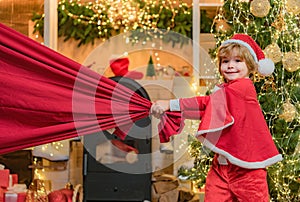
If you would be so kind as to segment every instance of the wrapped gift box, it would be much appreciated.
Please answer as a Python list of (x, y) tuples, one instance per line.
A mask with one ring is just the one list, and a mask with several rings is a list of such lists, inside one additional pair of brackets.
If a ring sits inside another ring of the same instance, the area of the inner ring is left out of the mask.
[(9, 177), (9, 187), (11, 187), (16, 184), (18, 184), (18, 174), (10, 174)]
[(14, 193), (6, 192), (4, 195), (3, 202), (25, 202), (26, 198), (26, 192), (18, 193)]
[(5, 188), (7, 188), (9, 185), (9, 177), (10, 173), (9, 169), (2, 169), (4, 170), (0, 170), (0, 187)]
[(0, 187), (0, 202), (3, 202), (4, 199), (3, 198), (4, 194), (6, 191), (7, 190)]
[(3, 202), (25, 202), (26, 198), (27, 190), (26, 184), (15, 184), (11, 187), (8, 187), (6, 192), (4, 193)]
[[(18, 183), (18, 175), (16, 174), (11, 174), (8, 176), (8, 184), (7, 182), (6, 180), (5, 183), (5, 188), (4, 186), (0, 187), (0, 202), (4, 202), (4, 197), (5, 193), (9, 187), (11, 187), (16, 184)], [(2, 182), (1, 180), (0, 178), (0, 182)], [(4, 184), (3, 182), (2, 184)], [(7, 183), (8, 185), (7, 187)]]

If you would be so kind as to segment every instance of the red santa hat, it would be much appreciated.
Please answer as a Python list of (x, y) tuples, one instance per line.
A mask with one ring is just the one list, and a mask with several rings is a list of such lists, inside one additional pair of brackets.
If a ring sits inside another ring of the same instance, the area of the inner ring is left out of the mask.
[(141, 72), (134, 71), (130, 71), (128, 70), (129, 64), (129, 59), (126, 57), (121, 57), (119, 58), (114, 58), (109, 61), (111, 69), (115, 75), (116, 76), (122, 76), (127, 77), (133, 79), (142, 79), (143, 77), (143, 73)]
[(271, 75), (274, 71), (275, 67), (274, 63), (271, 59), (267, 58), (265, 58), (265, 56), (262, 50), (259, 46), (249, 35), (243, 34), (234, 34), (232, 38), (223, 42), (221, 46), (230, 43), (236, 43), (242, 45), (248, 49), (256, 62), (258, 63), (258, 72), (262, 75), (266, 76)]

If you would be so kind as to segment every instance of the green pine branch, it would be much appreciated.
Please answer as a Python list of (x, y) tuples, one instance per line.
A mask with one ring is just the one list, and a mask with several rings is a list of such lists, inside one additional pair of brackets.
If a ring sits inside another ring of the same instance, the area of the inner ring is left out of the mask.
[[(107, 39), (122, 32), (127, 28), (122, 25), (122, 21), (120, 18), (118, 21), (119, 26), (113, 26), (106, 11), (100, 13), (95, 9), (96, 3), (89, 3), (71, 2), (63, 0), (58, 3), (58, 37), (64, 37), (65, 42), (72, 38), (79, 42), (78, 46), (90, 43), (94, 43), (96, 39)], [(131, 2), (133, 6), (137, 7), (143, 11), (144, 15), (139, 18), (142, 22), (148, 21), (147, 16), (152, 16), (157, 14), (156, 18), (149, 19), (149, 23), (136, 26), (130, 25), (129, 29), (132, 31), (135, 30), (139, 30), (139, 32), (132, 32), (131, 38), (142, 41), (150, 37), (154, 37), (153, 32), (154, 29), (159, 29), (166, 33), (172, 31), (185, 36), (183, 37), (174, 37), (166, 35), (167, 36), (164, 42), (176, 44), (180, 43), (185, 45), (189, 40), (184, 38), (192, 38), (192, 7), (185, 4), (172, 9), (164, 6), (163, 1), (158, 1), (158, 3), (154, 5), (147, 5), (147, 2), (142, 0), (136, 0)], [(32, 19), (34, 23), (34, 33), (38, 33), (43, 37), (44, 27), (44, 14), (34, 13)], [(208, 17), (206, 15), (205, 11), (201, 11), (201, 32), (208, 32), (212, 24), (212, 20)], [(110, 6), (109, 2), (104, 10), (108, 10)], [(155, 28), (152, 24), (156, 24)]]

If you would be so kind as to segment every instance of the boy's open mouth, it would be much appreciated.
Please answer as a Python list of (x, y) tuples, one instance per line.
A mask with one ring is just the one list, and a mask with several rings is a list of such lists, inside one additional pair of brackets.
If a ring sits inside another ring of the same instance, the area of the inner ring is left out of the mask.
[(228, 74), (232, 74), (240, 72), (238, 71), (227, 71), (224, 73)]

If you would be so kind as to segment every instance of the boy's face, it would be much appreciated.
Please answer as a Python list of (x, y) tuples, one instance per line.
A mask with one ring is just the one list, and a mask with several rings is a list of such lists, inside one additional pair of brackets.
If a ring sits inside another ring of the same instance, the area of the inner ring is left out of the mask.
[(234, 48), (231, 54), (221, 59), (221, 65), (220, 69), (221, 73), (225, 79), (225, 80), (230, 81), (241, 78), (244, 78), (249, 76), (249, 71), (245, 62), (238, 54), (238, 51)]

